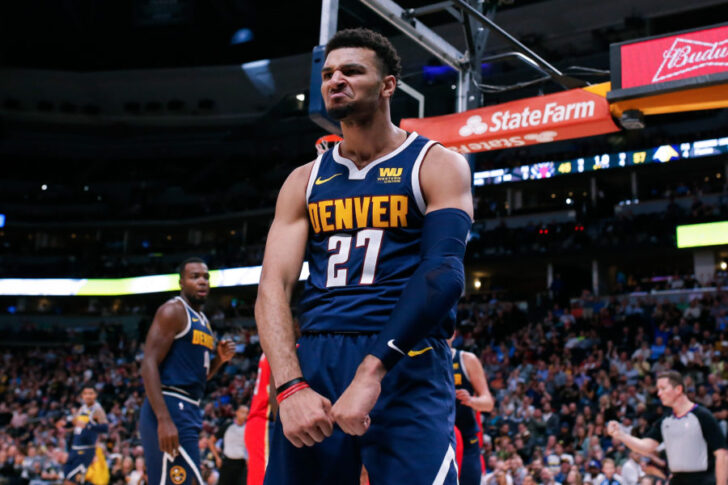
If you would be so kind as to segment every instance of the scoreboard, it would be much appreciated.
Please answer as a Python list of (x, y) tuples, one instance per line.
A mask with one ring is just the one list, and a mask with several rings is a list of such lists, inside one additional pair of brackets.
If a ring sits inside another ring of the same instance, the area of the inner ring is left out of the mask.
[(474, 185), (479, 186), (533, 180), (540, 180), (562, 175), (582, 173), (608, 169), (658, 163), (668, 163), (680, 160), (728, 154), (728, 137), (704, 140), (671, 145), (664, 145), (643, 150), (603, 154), (563, 161), (549, 161), (516, 167), (474, 172)]

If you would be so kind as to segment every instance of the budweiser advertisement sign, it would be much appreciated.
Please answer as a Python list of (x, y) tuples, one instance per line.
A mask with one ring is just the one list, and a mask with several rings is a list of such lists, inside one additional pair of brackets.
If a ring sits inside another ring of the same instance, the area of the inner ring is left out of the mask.
[(728, 81), (728, 25), (706, 28), (643, 40), (611, 45), (611, 59), (612, 89), (624, 91), (611, 93), (609, 99), (623, 98), (631, 93), (633, 96), (655, 94), (691, 87), (699, 87)]
[(450, 149), (464, 154), (495, 150), (590, 136), (618, 131), (610, 113), (609, 106), (605, 98), (582, 89), (575, 89), (559, 93), (537, 97), (436, 117), (402, 119), (400, 126), (407, 131), (414, 131), (439, 142)]

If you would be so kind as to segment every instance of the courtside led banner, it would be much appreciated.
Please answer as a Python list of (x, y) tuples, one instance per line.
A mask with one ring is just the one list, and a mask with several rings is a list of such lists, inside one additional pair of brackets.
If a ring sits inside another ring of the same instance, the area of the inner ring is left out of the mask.
[(610, 47), (610, 55), (612, 91), (607, 95), (610, 101), (633, 97), (651, 95), (683, 89), (706, 86), (728, 82), (728, 25), (722, 25), (652, 38), (615, 44)]
[(462, 153), (474, 153), (597, 135), (618, 131), (610, 113), (609, 105), (604, 97), (583, 89), (575, 89), (568, 91), (470, 110), (465, 112), (426, 118), (411, 118), (402, 120), (400, 126), (407, 131), (413, 131), (441, 143), (449, 149)]
[[(47, 278), (43, 279), (25, 278), (6, 278), (0, 279), (0, 295), (15, 296), (114, 296), (179, 291), (179, 274), (166, 274), (137, 277), (106, 279), (76, 278)], [(255, 285), (259, 283), (262, 266), (257, 266), (248, 267), (232, 268), (210, 271), (210, 284), (211, 288)], [(299, 280), (306, 280), (309, 274), (308, 263), (304, 262)]]
[(698, 224), (677, 226), (677, 244), (678, 248), (684, 248), (721, 245), (728, 245), (728, 220), (721, 222)]

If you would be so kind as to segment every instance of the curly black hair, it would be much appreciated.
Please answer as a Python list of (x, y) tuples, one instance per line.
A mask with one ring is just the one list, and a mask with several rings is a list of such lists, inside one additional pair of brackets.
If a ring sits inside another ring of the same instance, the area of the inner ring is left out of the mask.
[(325, 53), (326, 57), (332, 51), (339, 48), (356, 47), (367, 48), (373, 50), (378, 58), (381, 62), (382, 71), (384, 75), (392, 75), (399, 81), (401, 73), (401, 60), (395, 49), (389, 40), (382, 35), (369, 29), (363, 28), (355, 28), (342, 30), (336, 33), (329, 41), (326, 45)]
[(181, 262), (177, 269), (178, 272), (181, 279), (184, 278), (187, 264), (194, 263), (199, 263), (206, 264), (204, 260), (198, 257), (190, 257)]

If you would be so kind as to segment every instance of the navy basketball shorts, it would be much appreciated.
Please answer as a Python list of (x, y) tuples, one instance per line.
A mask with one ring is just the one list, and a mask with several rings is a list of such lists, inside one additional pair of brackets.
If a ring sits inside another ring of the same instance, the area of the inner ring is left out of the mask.
[(463, 436), (463, 454), (460, 473), (460, 485), (480, 485), (482, 474), (483, 473), (480, 449), (477, 434), (467, 438)]
[(63, 469), (64, 476), (64, 480), (79, 483), (85, 483), (85, 475), (95, 456), (95, 446), (89, 446), (91, 447), (80, 450), (71, 450)]
[(148, 485), (204, 485), (200, 472), (199, 439), (202, 423), (200, 407), (190, 400), (171, 396), (165, 394), (164, 398), (171, 417), (178, 431), (180, 446), (176, 458), (164, 453), (160, 450), (157, 431), (158, 421), (147, 399), (145, 399), (140, 415), (140, 431), (147, 470)]
[[(331, 436), (311, 447), (295, 448), (283, 434), (280, 418), (276, 420), (265, 481), (265, 485), (358, 485), (362, 466), (366, 467), (372, 485), (402, 484), (432, 485), (457, 484), (454, 427), (455, 403), (451, 353), (445, 339), (426, 338), (384, 376), (379, 400), (370, 414), (372, 424), (362, 437), (348, 436), (336, 425)], [(298, 354), (303, 374), (311, 388), (334, 403), (351, 382), (358, 366), (377, 337), (373, 335), (304, 335), (299, 341)]]

